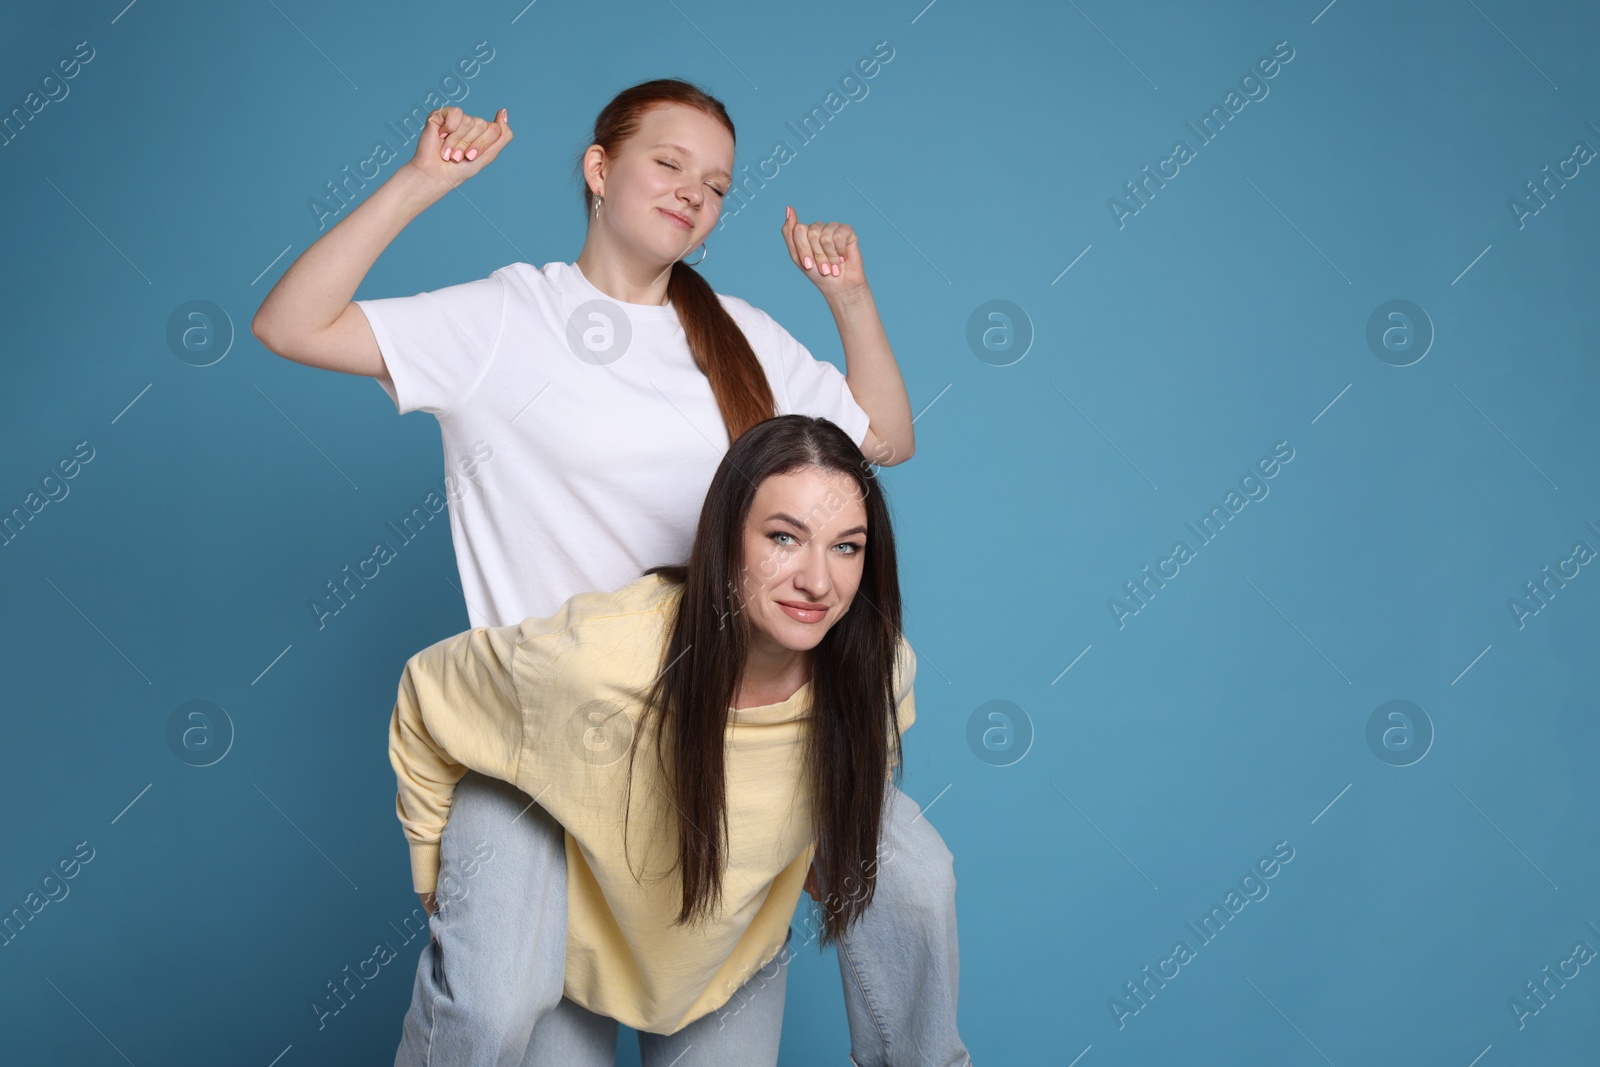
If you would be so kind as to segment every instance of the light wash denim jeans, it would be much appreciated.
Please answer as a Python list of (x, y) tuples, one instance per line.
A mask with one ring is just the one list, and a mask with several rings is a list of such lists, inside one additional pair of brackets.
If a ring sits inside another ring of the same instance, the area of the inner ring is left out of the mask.
[[(437, 913), (429, 920), (432, 937), (421, 953), (411, 1006), (405, 1018), (395, 1067), (610, 1067), (614, 1062), (619, 1023), (565, 999), (566, 869), (563, 830), (531, 797), (509, 784), (470, 771), (458, 784), (442, 839)], [(851, 1036), (850, 1063), (862, 1067), (961, 1067), (971, 1062), (957, 1032), (958, 954), (952, 856), (913, 800), (891, 785), (887, 790), (874, 900), (839, 946), (838, 957)], [(639, 1032), (642, 1067), (714, 1067), (777, 1064), (792, 931), (782, 950), (722, 1007), (671, 1035)]]

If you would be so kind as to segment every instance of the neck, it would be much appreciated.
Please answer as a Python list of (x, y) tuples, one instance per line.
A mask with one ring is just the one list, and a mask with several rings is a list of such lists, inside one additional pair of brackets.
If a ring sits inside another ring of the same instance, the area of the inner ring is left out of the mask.
[(665, 306), (672, 263), (647, 262), (612, 247), (601, 226), (591, 224), (584, 246), (576, 264), (590, 284), (615, 300), (626, 303)]
[(763, 693), (781, 690), (791, 694), (811, 678), (811, 651), (786, 648), (759, 635), (752, 634), (752, 642), (740, 678), (739, 689), (746, 692)]

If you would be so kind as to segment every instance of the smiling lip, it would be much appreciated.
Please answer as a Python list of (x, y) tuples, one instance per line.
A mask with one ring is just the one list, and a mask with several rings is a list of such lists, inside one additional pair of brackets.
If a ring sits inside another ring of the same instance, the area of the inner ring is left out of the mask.
[(785, 613), (799, 621), (813, 623), (820, 621), (825, 617), (827, 610), (826, 606), (808, 604), (804, 602), (785, 602), (779, 601), (779, 605)]
[(657, 209), (670, 219), (677, 222), (685, 229), (692, 229), (692, 223), (683, 215), (663, 209)]

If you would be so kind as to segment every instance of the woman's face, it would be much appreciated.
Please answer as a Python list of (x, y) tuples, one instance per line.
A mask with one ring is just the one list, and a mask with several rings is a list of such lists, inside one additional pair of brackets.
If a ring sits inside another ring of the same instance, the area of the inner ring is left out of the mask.
[[(654, 261), (673, 262), (691, 253), (718, 223), (724, 196), (730, 187), (735, 142), (724, 125), (697, 109), (670, 103), (646, 111), (635, 134), (626, 141), (604, 171), (603, 199), (599, 222), (611, 230), (613, 236)], [(591, 147), (591, 159), (599, 159), (599, 150)], [(591, 175), (591, 189), (598, 184)]]
[(769, 477), (758, 487), (744, 525), (741, 593), (755, 651), (812, 650), (849, 608), (862, 580), (867, 538), (867, 517), (856, 479), (842, 472), (811, 467)]

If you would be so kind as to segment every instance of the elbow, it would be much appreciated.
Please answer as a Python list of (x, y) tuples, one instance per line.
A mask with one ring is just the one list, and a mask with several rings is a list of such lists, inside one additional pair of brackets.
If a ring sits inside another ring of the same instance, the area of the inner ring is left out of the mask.
[(880, 466), (894, 466), (906, 462), (915, 454), (915, 445), (914, 434), (908, 431), (904, 438), (898, 441), (886, 441), (882, 450), (887, 457), (880, 461)]
[(255, 314), (250, 325), (251, 333), (264, 348), (276, 355), (283, 356), (283, 348), (281, 340), (275, 331), (272, 318), (266, 311), (265, 303)]

